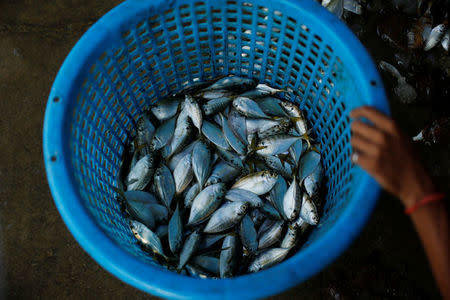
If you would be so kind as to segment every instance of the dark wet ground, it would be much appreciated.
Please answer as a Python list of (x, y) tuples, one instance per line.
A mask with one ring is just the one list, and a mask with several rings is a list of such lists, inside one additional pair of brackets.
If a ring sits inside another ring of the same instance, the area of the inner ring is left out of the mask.
[[(78, 245), (63, 223), (53, 203), (45, 177), (41, 143), (43, 117), (50, 87), (59, 67), (67, 54), (86, 29), (119, 1), (70, 1), (66, 0), (40, 1), (16, 1), (0, 0), (0, 133), (0, 259), (4, 260), (0, 268), (0, 298), (91, 299), (131, 298), (135, 299), (152, 298), (120, 281), (98, 266)], [(398, 201), (387, 195), (383, 195), (370, 221), (360, 236), (346, 252), (330, 266), (303, 284), (272, 299), (304, 298), (309, 299), (386, 299), (393, 298), (416, 299), (431, 299), (439, 296), (422, 249), (409, 219), (402, 214), (402, 208)], [(408, 106), (398, 103), (391, 94), (393, 115), (409, 135), (416, 134), (429, 119), (432, 108), (424, 101)], [(449, 192), (448, 181), (450, 177), (449, 146), (420, 146), (420, 150), (435, 179), (445, 191)], [(374, 28), (373, 24), (367, 28), (369, 38), (365, 37), (365, 43), (376, 59), (387, 59), (393, 53), (389, 46), (378, 42), (373, 37)]]

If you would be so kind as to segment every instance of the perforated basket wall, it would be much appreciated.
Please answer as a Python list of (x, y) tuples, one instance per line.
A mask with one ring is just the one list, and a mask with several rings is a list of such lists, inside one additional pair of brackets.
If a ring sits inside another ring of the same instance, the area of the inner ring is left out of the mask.
[[(137, 264), (156, 265), (139, 247), (120, 211), (114, 192), (124, 144), (141, 112), (165, 96), (195, 82), (210, 79), (222, 74), (234, 74), (252, 78), (275, 87), (288, 90), (284, 97), (297, 103), (305, 112), (320, 145), (327, 178), (327, 196), (320, 224), (313, 232), (301, 252), (286, 262), (286, 266), (308, 258), (306, 254), (331, 241), (330, 231), (337, 230), (339, 221), (359, 213), (361, 218), (342, 225), (340, 234), (347, 237), (334, 236), (335, 243), (342, 244), (320, 261), (301, 274), (297, 274), (296, 282), (282, 285), (282, 289), (302, 280), (319, 269), (341, 251), (359, 230), (370, 212), (375, 201), (378, 188), (365, 173), (351, 164), (350, 129), (349, 111), (355, 107), (368, 104), (387, 110), (383, 89), (376, 70), (362, 47), (346, 28), (330, 14), (312, 2), (288, 1), (185, 1), (165, 2), (128, 1), (117, 8), (95, 25), (77, 45), (64, 64), (53, 87), (47, 110), (44, 138), (45, 156), (50, 185), (57, 205), (70, 229), (89, 253), (108, 269), (123, 279), (143, 289), (162, 295), (179, 296), (179, 287), (166, 294), (168, 288), (149, 279), (145, 284), (136, 279), (140, 274), (121, 275), (116, 269), (127, 260), (137, 260)], [(116, 251), (127, 251), (117, 258), (123, 262), (104, 262), (104, 252), (82, 232), (102, 228), (94, 233), (117, 247)], [(221, 295), (225, 295), (230, 284), (222, 286)], [(281, 288), (277, 286), (264, 293), (269, 295)], [(244, 276), (245, 280), (260, 280), (256, 277)], [(92, 220), (91, 229), (87, 224), (81, 220)], [(186, 280), (180, 275), (169, 275), (181, 280)], [(70, 185), (65, 191), (60, 190), (65, 184)], [(71, 210), (68, 205), (77, 205), (77, 209)], [(71, 197), (62, 197), (71, 192)], [(351, 224), (357, 228), (347, 228)]]

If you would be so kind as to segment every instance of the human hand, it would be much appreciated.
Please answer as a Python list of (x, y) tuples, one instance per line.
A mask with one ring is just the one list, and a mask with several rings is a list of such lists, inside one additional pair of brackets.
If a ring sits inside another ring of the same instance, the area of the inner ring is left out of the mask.
[[(353, 149), (352, 161), (360, 166), (374, 177), (384, 189), (392, 193), (400, 199), (405, 207), (409, 207), (422, 199), (427, 195), (434, 192), (434, 187), (430, 177), (407, 138), (390, 118), (373, 108), (366, 106), (356, 109), (351, 112), (350, 116), (355, 119), (351, 126), (352, 134), (351, 142)], [(363, 117), (372, 122), (372, 125), (365, 123), (358, 119)]]

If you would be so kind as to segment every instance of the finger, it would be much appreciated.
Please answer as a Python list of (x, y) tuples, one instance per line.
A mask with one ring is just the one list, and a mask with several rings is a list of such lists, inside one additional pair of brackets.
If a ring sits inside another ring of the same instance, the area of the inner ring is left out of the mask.
[(375, 177), (377, 174), (375, 174), (374, 161), (374, 157), (363, 152), (360, 152), (356, 151), (352, 153), (351, 159), (353, 163), (358, 165), (365, 170), (370, 174)]
[(351, 144), (353, 148), (356, 152), (364, 153), (368, 155), (373, 156), (375, 155), (379, 146), (375, 144), (369, 140), (359, 135), (353, 135), (351, 139)]
[(375, 144), (379, 145), (384, 143), (385, 141), (385, 137), (383, 132), (376, 128), (368, 124), (364, 123), (361, 121), (356, 120), (352, 123), (351, 128), (353, 135), (358, 135), (370, 141)]
[(350, 114), (351, 118), (359, 118), (363, 117), (366, 118), (375, 124), (375, 126), (381, 129), (389, 132), (392, 131), (394, 123), (391, 119), (379, 111), (372, 107), (366, 106), (362, 106), (364, 107), (357, 108), (353, 110)]

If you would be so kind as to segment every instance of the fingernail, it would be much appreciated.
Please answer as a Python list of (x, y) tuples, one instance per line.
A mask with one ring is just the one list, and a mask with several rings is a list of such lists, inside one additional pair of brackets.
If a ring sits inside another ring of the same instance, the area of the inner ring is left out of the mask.
[(356, 164), (358, 160), (358, 153), (354, 152), (356, 153), (353, 153), (351, 157), (352, 163)]

